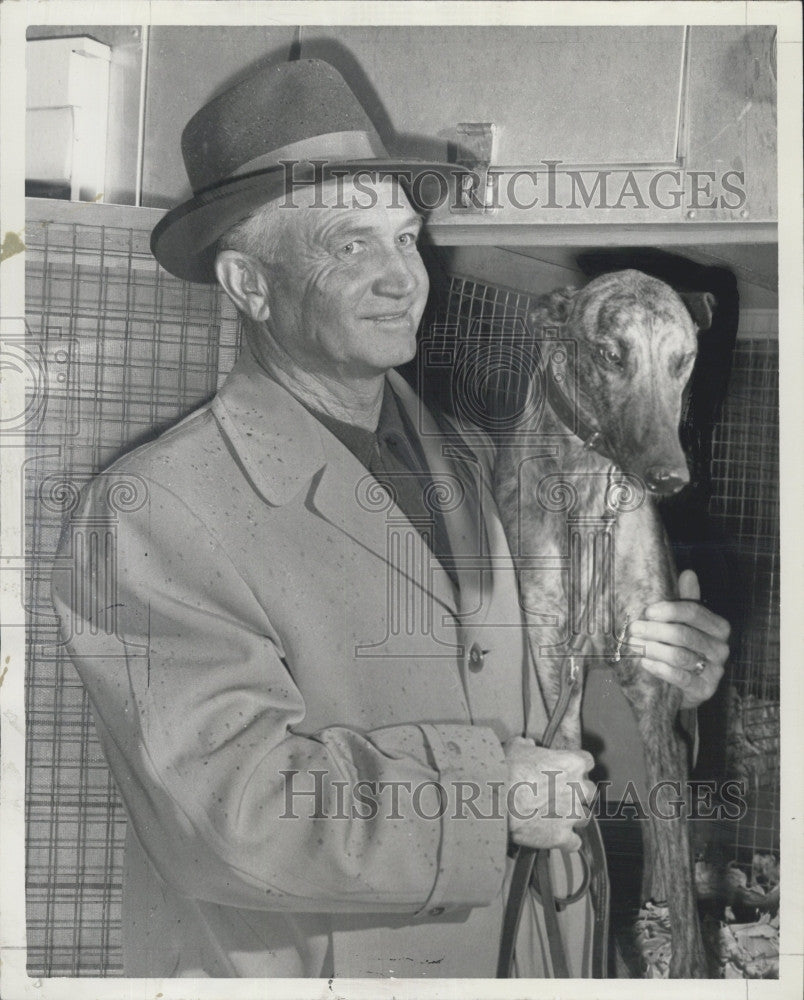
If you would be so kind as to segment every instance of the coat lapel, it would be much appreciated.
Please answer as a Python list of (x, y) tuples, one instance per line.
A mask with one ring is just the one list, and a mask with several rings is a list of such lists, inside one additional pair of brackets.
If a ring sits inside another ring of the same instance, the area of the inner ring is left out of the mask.
[[(246, 348), (213, 401), (212, 410), (244, 470), (259, 494), (272, 506), (282, 506), (304, 491), (307, 508), (349, 536), (355, 543), (405, 574), (390, 542), (394, 529), (406, 528), (411, 532), (417, 532), (405, 515), (353, 454), (300, 404), (296, 398), (263, 371)], [(413, 582), (433, 595), (452, 615), (458, 614), (452, 587), (445, 571), (422, 573), (420, 566), (410, 575)], [(394, 389), (402, 382), (408, 394), (413, 395), (402, 378), (395, 377)], [(448, 525), (451, 544), (455, 527)], [(438, 566), (435, 555), (429, 557)]]
[(211, 409), (245, 472), (260, 495), (272, 506), (282, 506), (302, 491), (327, 461), (315, 418), (288, 392), (261, 370), (249, 350), (245, 348), (211, 404)]
[(486, 522), (485, 492), (482, 481), (482, 471), (472, 452), (462, 447), (457, 439), (446, 442), (444, 432), (419, 397), (401, 376), (392, 371), (387, 377), (420, 434), (422, 445), (429, 468), (436, 483), (441, 479), (445, 484), (447, 493), (456, 479), (460, 482), (462, 490), (455, 503), (449, 502), (444, 517), (459, 583), (460, 596), (459, 607), (459, 619), (480, 624), (489, 605), (483, 594), (484, 569), (488, 571), (490, 550)]

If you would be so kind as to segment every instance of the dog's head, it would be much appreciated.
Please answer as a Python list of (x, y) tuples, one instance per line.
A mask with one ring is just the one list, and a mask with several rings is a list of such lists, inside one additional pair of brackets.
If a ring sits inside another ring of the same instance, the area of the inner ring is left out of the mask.
[[(623, 470), (641, 477), (651, 493), (671, 496), (690, 481), (686, 459), (678, 437), (683, 393), (694, 363), (697, 349), (696, 324), (681, 297), (666, 283), (633, 269), (599, 276), (578, 292), (563, 290), (553, 297), (552, 309), (564, 313), (565, 335), (576, 341), (578, 402), (582, 412), (601, 433), (601, 450)], [(706, 310), (713, 303), (704, 300)]]

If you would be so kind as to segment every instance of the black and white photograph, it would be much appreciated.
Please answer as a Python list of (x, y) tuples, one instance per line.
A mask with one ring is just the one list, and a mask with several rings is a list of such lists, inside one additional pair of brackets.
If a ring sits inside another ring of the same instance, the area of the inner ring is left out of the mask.
[(0, 752), (0, 994), (5, 998), (395, 998), (800, 996), (804, 976), (801, 813), (802, 375), (801, 9), (797, 3), (486, 3), (14, 2), (0, 6), (0, 472)]

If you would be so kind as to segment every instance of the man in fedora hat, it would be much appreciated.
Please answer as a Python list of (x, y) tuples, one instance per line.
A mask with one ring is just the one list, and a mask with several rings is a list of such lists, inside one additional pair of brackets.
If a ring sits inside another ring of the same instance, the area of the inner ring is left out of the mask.
[[(90, 487), (73, 519), (91, 525), (103, 516), (116, 481), (137, 495), (117, 516), (113, 550), (103, 559), (89, 546), (73, 573), (54, 576), (54, 598), (70, 653), (89, 692), (99, 736), (129, 814), (124, 899), (124, 969), (131, 976), (494, 976), (511, 865), (509, 844), (550, 848), (558, 893), (568, 895), (580, 884), (577, 828), (587, 817), (578, 800), (592, 795), (589, 754), (536, 747), (547, 718), (532, 671), (511, 559), (489, 489), (484, 450), (459, 445), (393, 369), (412, 358), (429, 282), (415, 243), (423, 221), (411, 201), (425, 175), (454, 185), (449, 166), (390, 159), (360, 104), (331, 65), (313, 59), (261, 70), (202, 108), (184, 130), (183, 153), (195, 195), (156, 226), (151, 245), (157, 260), (177, 277), (219, 283), (243, 316), (247, 343), (216, 398), (158, 439), (124, 457)], [(517, 974), (540, 977), (551, 971), (541, 902), (530, 894), (517, 938)], [(586, 974), (591, 904), (583, 893), (559, 915), (570, 975)], [(100, 600), (115, 616), (99, 624)], [(713, 663), (721, 655), (699, 630)]]

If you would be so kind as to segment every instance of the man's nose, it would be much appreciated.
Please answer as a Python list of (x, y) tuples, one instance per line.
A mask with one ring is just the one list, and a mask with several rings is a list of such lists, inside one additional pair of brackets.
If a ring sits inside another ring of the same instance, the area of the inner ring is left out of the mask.
[(411, 295), (421, 283), (423, 265), (418, 255), (409, 253), (403, 256), (398, 251), (385, 254), (380, 264), (374, 283), (375, 294), (398, 298), (404, 298)]

